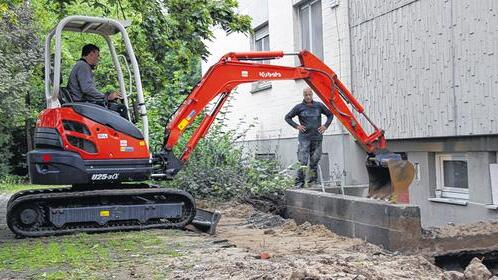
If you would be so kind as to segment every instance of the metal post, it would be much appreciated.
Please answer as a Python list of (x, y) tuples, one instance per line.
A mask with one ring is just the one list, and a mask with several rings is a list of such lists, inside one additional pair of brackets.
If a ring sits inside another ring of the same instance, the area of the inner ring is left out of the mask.
[(108, 36), (103, 36), (105, 39), (108, 45), (113, 63), (117, 72), (117, 76), (120, 89), (121, 92), (123, 97), (124, 103), (127, 109), (127, 116), (129, 120), (131, 120), (128, 108), (129, 108), (128, 102), (128, 98), (124, 81), (124, 79), (120, 63), (119, 62), (114, 46), (110, 37)]

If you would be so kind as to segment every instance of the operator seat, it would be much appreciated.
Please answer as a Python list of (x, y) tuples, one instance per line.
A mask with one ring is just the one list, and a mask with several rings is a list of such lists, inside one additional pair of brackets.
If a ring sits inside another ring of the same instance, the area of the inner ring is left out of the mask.
[(61, 105), (64, 104), (68, 103), (72, 103), (74, 102), (72, 97), (69, 91), (66, 87), (60, 87), (59, 94), (58, 98)]

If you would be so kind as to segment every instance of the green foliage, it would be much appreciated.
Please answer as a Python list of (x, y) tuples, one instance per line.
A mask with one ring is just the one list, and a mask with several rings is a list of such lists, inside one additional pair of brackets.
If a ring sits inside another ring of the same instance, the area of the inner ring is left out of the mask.
[[(169, 117), (200, 79), (201, 60), (210, 54), (204, 42), (213, 39), (213, 30), (217, 27), (229, 32), (250, 33), (250, 17), (236, 13), (237, 0), (165, 0), (161, 1), (139, 0), (31, 0), (29, 9), (19, 1), (8, 6), (0, 6), (0, 11), (4, 11), (0, 28), (0, 55), (6, 57), (7, 67), (0, 69), (0, 79), (10, 81), (0, 85), (1, 102), (0, 107), (0, 118), (6, 122), (0, 124), (0, 151), (4, 157), (0, 158), (0, 175), (12, 170), (10, 161), (23, 162), (21, 155), (25, 150), (20, 150), (12, 143), (27, 136), (24, 128), (44, 107), (43, 93), (44, 89), (43, 72), (41, 57), (42, 47), (39, 43), (61, 18), (68, 15), (80, 14), (132, 20), (128, 31), (140, 68), (150, 121), (151, 144), (153, 148), (162, 143), (164, 127)], [(221, 199), (279, 194), (285, 186), (290, 186), (288, 179), (278, 173), (278, 163), (271, 161), (259, 161), (248, 157), (246, 152), (234, 142), (234, 134), (223, 132), (218, 126), (198, 146), (187, 166), (170, 185), (188, 190), (200, 197), (213, 197)], [(90, 42), (101, 47), (101, 61), (95, 73), (96, 82), (101, 92), (118, 88), (115, 72), (105, 41), (98, 35), (67, 32), (63, 34), (62, 57), (62, 75), (65, 85), (71, 67), (80, 56), (81, 47)], [(18, 178), (4, 176), (2, 190), (17, 190)], [(125, 52), (120, 36), (114, 36), (113, 41), (119, 54)], [(17, 128), (16, 139), (9, 133)]]
[(205, 198), (223, 200), (235, 198), (266, 197), (281, 197), (285, 189), (292, 185), (289, 177), (279, 174), (279, 163), (274, 160), (259, 160), (252, 158), (248, 152), (241, 146), (234, 142), (235, 136), (234, 131), (224, 132), (219, 126), (212, 128), (207, 137), (200, 142), (184, 169), (177, 175), (173, 181), (165, 183), (167, 186), (185, 189), (191, 193), (197, 198)]
[(4, 177), (0, 178), (0, 193), (14, 193), (14, 192), (26, 190), (31, 189), (39, 189), (59, 187), (61, 186), (45, 185), (38, 185), (28, 184), (26, 181), (27, 178), (23, 176), (9, 175), (5, 175)]
[(26, 183), (26, 177), (22, 176), (15, 175), (9, 174), (3, 175), (5, 176), (0, 177), (0, 190), (1, 190), (5, 189), (2, 187), (5, 185), (12, 185)]
[(139, 0), (128, 2), (132, 10), (140, 11), (141, 17), (135, 21), (130, 33), (133, 42), (142, 42), (137, 47), (144, 84), (148, 90), (147, 106), (151, 120), (151, 148), (159, 145), (163, 139), (163, 129), (169, 117), (184, 98), (184, 95), (189, 93), (200, 79), (200, 69), (201, 59), (210, 55), (203, 41), (213, 39), (213, 27), (217, 26), (229, 32), (240, 32), (249, 33), (251, 17), (236, 14), (234, 10), (237, 6), (237, 1), (229, 0), (194, 0), (190, 1), (176, 0), (157, 1)]
[(32, 90), (32, 85), (30, 80), (33, 76), (35, 66), (41, 61), (41, 52), (38, 43), (38, 39), (33, 32), (35, 29), (35, 24), (31, 11), (26, 7), (22, 5), (11, 7), (0, 15), (0, 58), (2, 62), (0, 69), (0, 139), (0, 174), (6, 174), (12, 171), (15, 166), (10, 161), (13, 156), (12, 148), (19, 144), (14, 142), (13, 131), (25, 125), (26, 116), (30, 116), (29, 107), (25, 106), (25, 98)]
[[(99, 16), (130, 20), (133, 24), (127, 29), (131, 39), (140, 68), (150, 119), (151, 148), (162, 142), (164, 127), (169, 116), (190, 91), (200, 78), (200, 61), (209, 54), (204, 42), (213, 38), (212, 30), (216, 25), (229, 32), (250, 32), (250, 18), (236, 13), (237, 1), (231, 0), (195, 0), (191, 1), (175, 0), (160, 1), (138, 0), (43, 0), (22, 1), (0, 2), (0, 56), (6, 65), (0, 71), (0, 96), (1, 100), (0, 109), (0, 155), (0, 175), (15, 171), (19, 174), (14, 168), (26, 170), (24, 155), (27, 151), (26, 142), (22, 140), (23, 145), (19, 145), (19, 139), (24, 139), (32, 127), (38, 113), (44, 108), (43, 47), (40, 43), (59, 20), (68, 15), (79, 15)], [(88, 42), (101, 46), (101, 62), (96, 71), (95, 76), (98, 88), (104, 92), (118, 88), (115, 72), (105, 41), (98, 35), (64, 32), (63, 36), (62, 55), (62, 85), (66, 84), (71, 67), (80, 56), (81, 47)], [(119, 54), (125, 52), (120, 36), (114, 36), (113, 40)], [(15, 130), (16, 138), (12, 137)]]

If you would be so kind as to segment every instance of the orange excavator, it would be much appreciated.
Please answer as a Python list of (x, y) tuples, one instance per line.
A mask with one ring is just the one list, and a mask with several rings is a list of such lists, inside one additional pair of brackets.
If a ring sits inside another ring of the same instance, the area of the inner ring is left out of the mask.
[[(10, 229), (18, 236), (40, 236), (78, 232), (94, 232), (156, 228), (182, 228), (192, 223), (213, 232), (219, 217), (214, 213), (196, 208), (193, 197), (185, 191), (160, 188), (144, 182), (150, 180), (170, 180), (181, 170), (199, 141), (205, 136), (233, 89), (240, 84), (266, 80), (304, 80), (368, 154), (366, 163), (370, 181), (369, 196), (403, 202), (414, 175), (414, 166), (400, 155), (387, 151), (384, 133), (366, 115), (362, 106), (337, 77), (335, 73), (313, 54), (305, 50), (297, 53), (285, 53), (281, 51), (228, 53), (211, 67), (173, 115), (165, 130), (164, 143), (160, 152), (151, 153), (148, 146), (148, 125), (138, 66), (125, 29), (126, 23), (109, 19), (81, 16), (71, 16), (62, 20), (47, 37), (45, 57), (45, 75), (47, 107), (38, 117), (34, 138), (35, 149), (28, 153), (29, 178), (33, 184), (60, 185), (72, 185), (68, 187), (22, 191), (13, 195), (8, 203), (7, 222)], [(115, 112), (91, 103), (73, 102), (66, 89), (60, 86), (61, 31), (85, 32), (102, 35), (108, 44), (126, 106), (132, 87), (127, 95), (120, 63), (110, 36), (117, 33), (121, 33), (129, 61), (133, 70), (128, 71), (135, 81), (137, 108), (135, 118), (142, 117), (142, 130)], [(205, 109), (209, 102), (219, 98), (211, 112), (204, 115), (203, 119), (190, 138), (182, 154), (178, 157), (173, 153), (173, 149), (186, 129)], [(301, 66), (289, 67), (257, 63), (258, 60), (277, 59), (287, 55), (298, 56)], [(374, 132), (368, 134), (354, 115), (350, 108), (361, 114), (372, 127)], [(55, 56), (50, 56), (50, 43), (55, 36)]]

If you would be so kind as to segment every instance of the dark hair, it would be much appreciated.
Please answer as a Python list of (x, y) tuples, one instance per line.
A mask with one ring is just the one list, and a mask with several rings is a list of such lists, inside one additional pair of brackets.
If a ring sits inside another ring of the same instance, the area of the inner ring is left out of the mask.
[(83, 46), (82, 51), (82, 57), (84, 57), (91, 53), (91, 52), (96, 51), (100, 51), (98, 47), (96, 45), (90, 44), (86, 44), (88, 45)]

